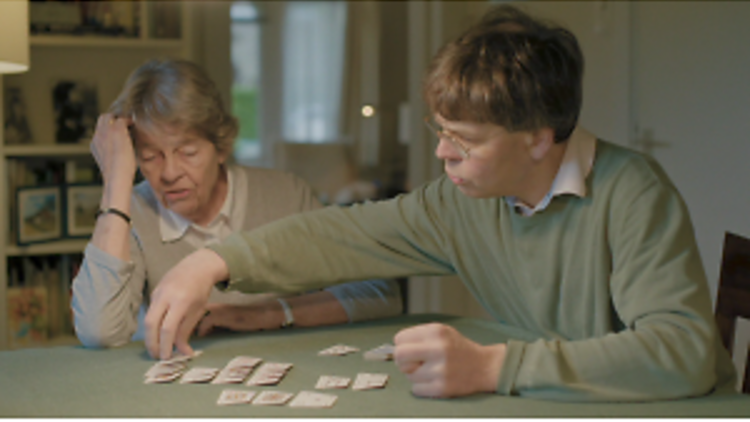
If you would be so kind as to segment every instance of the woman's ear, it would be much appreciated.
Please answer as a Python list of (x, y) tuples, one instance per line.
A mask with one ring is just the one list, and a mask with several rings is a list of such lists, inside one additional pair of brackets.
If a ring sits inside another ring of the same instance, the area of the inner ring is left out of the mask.
[(552, 146), (554, 145), (554, 131), (550, 128), (542, 128), (531, 133), (530, 136), (526, 138), (527, 145), (529, 149), (530, 155), (534, 161), (540, 161), (544, 159)]

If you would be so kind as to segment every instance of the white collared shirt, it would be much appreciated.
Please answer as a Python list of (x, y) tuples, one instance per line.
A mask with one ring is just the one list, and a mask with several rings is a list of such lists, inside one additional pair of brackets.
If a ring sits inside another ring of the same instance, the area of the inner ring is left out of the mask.
[(568, 140), (563, 158), (550, 190), (536, 206), (532, 207), (522, 203), (514, 196), (504, 197), (507, 203), (521, 212), (524, 216), (529, 217), (540, 211), (546, 209), (553, 197), (564, 194), (572, 194), (584, 198), (586, 194), (586, 187), (585, 180), (591, 170), (595, 153), (596, 137), (584, 128), (577, 126)]
[(232, 171), (231, 166), (225, 166), (228, 184), (227, 193), (222, 207), (216, 217), (205, 227), (201, 227), (187, 219), (158, 203), (159, 213), (159, 225), (162, 242), (173, 242), (182, 238), (196, 248), (200, 248), (221, 242), (234, 231), (238, 231), (243, 225), (245, 207), (235, 207), (234, 204), (247, 204), (247, 191), (244, 178), (238, 176)]

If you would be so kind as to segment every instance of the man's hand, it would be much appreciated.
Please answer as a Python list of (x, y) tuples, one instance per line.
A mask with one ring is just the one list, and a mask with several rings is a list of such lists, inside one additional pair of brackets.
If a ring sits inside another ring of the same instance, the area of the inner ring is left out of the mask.
[(146, 330), (145, 343), (150, 355), (155, 358), (170, 359), (174, 346), (183, 354), (191, 355), (193, 351), (188, 342), (191, 333), (203, 314), (212, 286), (216, 283), (228, 278), (228, 268), (222, 258), (210, 249), (200, 249), (183, 259), (162, 278), (151, 296), (151, 303), (144, 320)]
[(215, 328), (223, 328), (235, 331), (242, 331), (246, 332), (276, 329), (280, 328), (284, 320), (283, 309), (278, 301), (273, 298), (265, 302), (247, 305), (208, 304), (206, 308), (207, 313), (199, 322), (197, 332), (198, 336), (204, 336), (208, 334)]
[(495, 391), (504, 359), (506, 347), (504, 344), (485, 346), (475, 343), (462, 335), (452, 327), (438, 323), (431, 323), (408, 328), (397, 333), (394, 339), (395, 350), (394, 359), (396, 364), (412, 383), (412, 393), (418, 396), (435, 397), (442, 398), (464, 396), (476, 393)]

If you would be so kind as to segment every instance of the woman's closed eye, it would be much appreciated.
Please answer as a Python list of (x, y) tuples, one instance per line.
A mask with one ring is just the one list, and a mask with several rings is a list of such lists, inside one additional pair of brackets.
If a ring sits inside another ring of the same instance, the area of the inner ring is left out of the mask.
[(181, 149), (181, 153), (185, 156), (190, 157), (197, 155), (198, 151), (199, 150), (195, 147), (186, 147)]

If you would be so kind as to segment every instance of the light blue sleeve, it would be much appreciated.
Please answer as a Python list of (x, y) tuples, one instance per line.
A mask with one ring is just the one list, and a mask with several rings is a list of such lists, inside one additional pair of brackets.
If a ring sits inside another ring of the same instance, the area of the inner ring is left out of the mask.
[(72, 284), (73, 297), (71, 305), (74, 317), (74, 325), (77, 337), (85, 347), (117, 347), (130, 341), (138, 326), (138, 313), (142, 303), (145, 278), (143, 261), (138, 251), (134, 251), (131, 243), (131, 262), (125, 262), (103, 251), (91, 243), (87, 245), (81, 267)]
[(344, 308), (349, 318), (349, 322), (355, 322), (388, 317), (401, 314), (403, 309), (403, 301), (398, 283), (391, 279), (374, 279), (364, 281), (350, 282), (329, 287), (324, 289), (334, 295)]

